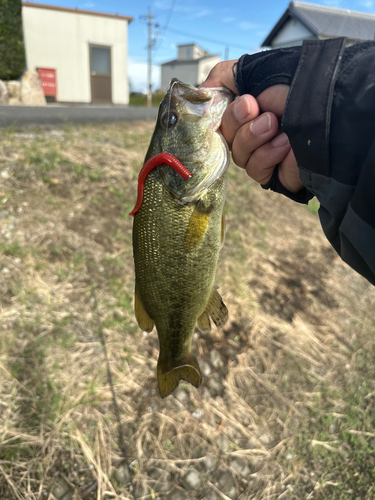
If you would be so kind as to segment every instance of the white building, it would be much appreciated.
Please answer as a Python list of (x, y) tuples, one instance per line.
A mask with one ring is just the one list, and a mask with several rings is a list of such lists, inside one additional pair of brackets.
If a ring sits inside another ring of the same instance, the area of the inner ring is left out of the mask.
[(284, 13), (272, 29), (262, 44), (262, 47), (278, 48), (301, 45), (305, 39), (326, 39), (338, 37), (347, 37), (347, 45), (368, 40), (374, 40), (375, 26), (375, 14), (371, 14), (339, 8), (320, 5), (292, 0)]
[(55, 72), (56, 84), (56, 100), (60, 102), (79, 103), (102, 103), (129, 104), (128, 71), (128, 24), (134, 19), (130, 17), (59, 7), (28, 2), (22, 2), (23, 27), (27, 69), (35, 70), (41, 68), (53, 71), (43, 72), (52, 80)]
[(206, 51), (196, 44), (179, 45), (177, 59), (165, 63), (161, 65), (161, 88), (164, 92), (169, 88), (169, 84), (172, 78), (176, 78), (185, 83), (193, 85), (199, 85), (204, 82), (210, 71), (220, 60), (220, 55), (213, 55)]

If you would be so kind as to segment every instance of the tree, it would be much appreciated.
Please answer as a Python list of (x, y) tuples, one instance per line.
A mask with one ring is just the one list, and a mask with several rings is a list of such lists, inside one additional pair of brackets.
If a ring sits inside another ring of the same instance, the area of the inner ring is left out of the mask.
[(22, 4), (21, 0), (0, 0), (0, 80), (11, 80), (18, 79), (21, 75), (25, 67), (25, 52), (23, 40), (22, 17)]

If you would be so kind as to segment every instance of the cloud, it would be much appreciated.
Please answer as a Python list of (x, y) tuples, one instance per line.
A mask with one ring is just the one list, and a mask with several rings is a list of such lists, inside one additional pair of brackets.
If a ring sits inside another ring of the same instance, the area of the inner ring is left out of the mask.
[(359, 4), (369, 9), (372, 9), (372, 11), (375, 7), (375, 1), (373, 0), (362, 0)]
[(211, 14), (211, 11), (208, 9), (202, 9), (199, 11), (194, 12), (191, 16), (191, 18), (199, 18), (207, 16)]
[(162, 10), (166, 10), (170, 9), (172, 4), (171, 0), (156, 0), (153, 4), (155, 8)]
[(89, 2), (85, 2), (82, 6), (82, 8), (86, 9), (91, 8), (93, 8), (95, 5), (95, 3), (88, 1)]
[(230, 16), (222, 18), (222, 22), (226, 24), (227, 23), (231, 23), (235, 21), (235, 17), (231, 17)]
[[(140, 62), (130, 59), (128, 61), (128, 76), (132, 91), (141, 92), (147, 92), (148, 87), (147, 76), (147, 71), (148, 67), (147, 63)], [(161, 71), (160, 66), (152, 65), (152, 82), (153, 90), (160, 88), (161, 78)]]
[(245, 30), (252, 30), (260, 27), (257, 24), (248, 22), (246, 21), (242, 21), (239, 25), (240, 29)]
[[(189, 3), (175, 5), (174, 10), (175, 13), (183, 15), (185, 20), (190, 19), (188, 20), (195, 19), (205, 17), (212, 14), (212, 10), (207, 8), (203, 6), (199, 3), (193, 3), (189, 2)], [(153, 4), (155, 8), (162, 10), (169, 10), (172, 4), (170, 0), (156, 0)]]

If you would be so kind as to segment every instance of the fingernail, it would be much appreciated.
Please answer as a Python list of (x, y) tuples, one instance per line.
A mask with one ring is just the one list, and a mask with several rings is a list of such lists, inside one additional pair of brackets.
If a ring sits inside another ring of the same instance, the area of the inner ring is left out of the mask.
[(287, 133), (281, 133), (281, 134), (275, 137), (271, 142), (274, 147), (283, 147), (289, 144), (289, 140), (287, 135), (285, 134)]
[(245, 119), (250, 113), (250, 110), (248, 101), (246, 97), (241, 97), (237, 99), (236, 100), (233, 109), (233, 114), (235, 118), (237, 121), (241, 121)]
[(271, 118), (269, 114), (270, 113), (264, 113), (256, 119), (250, 124), (250, 128), (253, 134), (256, 135), (261, 135), (269, 131), (271, 127)]

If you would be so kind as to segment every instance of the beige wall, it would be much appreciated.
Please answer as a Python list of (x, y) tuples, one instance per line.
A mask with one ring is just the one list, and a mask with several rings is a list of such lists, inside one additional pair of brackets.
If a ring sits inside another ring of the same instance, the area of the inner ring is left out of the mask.
[(221, 56), (217, 55), (209, 58), (210, 59), (206, 58), (204, 60), (200, 61), (199, 67), (198, 78), (198, 83), (200, 84), (204, 82), (212, 68), (219, 62), (220, 62), (220, 57)]
[(169, 84), (172, 78), (177, 78), (184, 83), (195, 85), (198, 83), (198, 62), (191, 63), (171, 65), (162, 66), (161, 73), (161, 88), (164, 92), (169, 88)]
[(34, 69), (38, 67), (56, 69), (58, 100), (62, 102), (76, 102), (91, 103), (89, 44), (111, 46), (112, 96), (112, 102), (118, 104), (129, 104), (129, 95), (127, 69), (127, 38), (128, 22), (123, 19), (118, 19), (80, 13), (65, 12), (57, 10), (30, 7), (23, 5), (22, 10), (27, 69)]
[(200, 47), (195, 44), (191, 44), (187, 45), (179, 45), (178, 48), (178, 58), (179, 60), (192, 59), (196, 59), (201, 57), (204, 56), (204, 51)]
[(312, 39), (316, 38), (311, 31), (306, 28), (302, 23), (294, 19), (290, 19), (280, 30), (274, 38), (272, 42), (272, 48), (277, 48), (295, 46), (302, 45), (304, 39)]
[(161, 90), (165, 91), (168, 90), (170, 81), (173, 78), (177, 78), (181, 81), (188, 84), (194, 85), (203, 83), (213, 66), (219, 62), (220, 62), (220, 56), (212, 56), (212, 57), (194, 61), (195, 62), (178, 63), (174, 65), (170, 64), (162, 65), (161, 70)]

